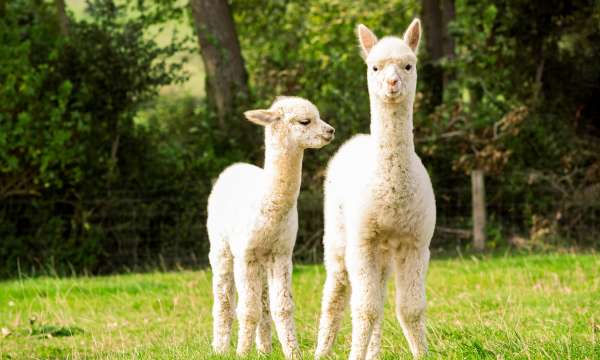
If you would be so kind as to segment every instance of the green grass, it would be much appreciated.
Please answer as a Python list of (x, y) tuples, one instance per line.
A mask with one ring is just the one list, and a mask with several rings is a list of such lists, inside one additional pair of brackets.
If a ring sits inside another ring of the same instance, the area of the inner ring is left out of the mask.
[[(592, 254), (552, 254), (500, 257), (437, 259), (432, 261), (428, 278), (428, 335), (432, 358), (455, 359), (473, 358), (508, 359), (600, 359), (600, 257)], [(184, 271), (175, 273), (157, 273), (59, 279), (47, 277), (0, 282), (0, 327), (5, 335), (0, 335), (0, 359), (43, 358), (68, 358), (215, 359), (210, 350), (211, 308), (210, 271)], [(321, 266), (295, 266), (294, 283), (297, 328), (302, 350), (309, 359), (314, 348), (321, 291), (325, 273)], [(382, 359), (409, 358), (401, 331), (394, 317), (392, 306), (393, 290), (391, 285), (386, 308)], [(350, 322), (347, 314), (335, 345), (335, 359), (346, 358), (349, 344)], [(282, 358), (278, 346), (272, 358)], [(233, 353), (224, 358), (234, 358)], [(259, 358), (255, 353), (249, 358)]]

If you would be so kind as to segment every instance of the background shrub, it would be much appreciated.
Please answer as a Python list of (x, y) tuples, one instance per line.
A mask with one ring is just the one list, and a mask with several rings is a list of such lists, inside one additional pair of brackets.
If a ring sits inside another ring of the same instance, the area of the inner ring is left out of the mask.
[[(92, 0), (78, 17), (69, 12), (69, 35), (61, 30), (54, 4), (31, 0), (0, 2), (0, 42), (0, 276), (10, 276), (19, 271), (33, 272), (49, 268), (59, 272), (108, 272), (126, 268), (167, 267), (206, 264), (208, 241), (205, 230), (206, 202), (212, 183), (221, 170), (237, 160), (263, 164), (262, 129), (234, 116), (223, 129), (201, 90), (193, 95), (177, 91), (192, 63), (182, 54), (199, 53), (194, 39), (184, 35), (166, 39), (163, 29), (172, 27), (192, 33), (192, 19), (188, 2)], [(469, 244), (468, 230), (471, 225), (470, 172), (475, 169), (485, 170), (490, 246), (523, 245), (597, 247), (600, 206), (600, 114), (596, 95), (600, 82), (600, 9), (596, 1), (580, 1), (454, 0), (455, 14), (446, 31), (453, 41), (452, 52), (435, 60), (424, 37), (419, 54), (419, 80), (414, 122), (417, 149), (433, 180), (438, 208), (438, 228), (432, 246), (441, 249)], [(319, 151), (306, 151), (299, 207), (301, 221), (295, 254), (298, 261), (319, 261), (321, 256), (322, 216), (322, 183), (327, 161), (348, 137), (369, 130), (369, 109), (364, 64), (358, 52), (354, 30), (358, 22), (370, 26), (378, 35), (401, 34), (412, 18), (423, 13), (423, 1), (259, 0), (231, 0), (230, 4), (248, 75), (247, 108), (268, 107), (276, 95), (305, 96), (319, 107), (322, 117), (336, 127), (336, 141)]]

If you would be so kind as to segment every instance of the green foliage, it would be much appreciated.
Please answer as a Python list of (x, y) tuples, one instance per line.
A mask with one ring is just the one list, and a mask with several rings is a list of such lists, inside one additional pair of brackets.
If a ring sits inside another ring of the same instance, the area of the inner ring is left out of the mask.
[[(83, 271), (104, 272), (126, 267), (165, 266), (206, 263), (207, 238), (204, 226), (207, 196), (217, 174), (236, 160), (260, 164), (263, 156), (262, 129), (242, 119), (229, 119), (226, 130), (218, 128), (215, 115), (205, 108), (204, 100), (181, 95), (156, 97), (159, 87), (183, 80), (180, 51), (189, 51), (189, 39), (174, 37), (168, 46), (159, 46), (152, 38), (167, 23), (189, 24), (188, 3), (163, 0), (127, 1), (93, 0), (81, 20), (71, 19), (69, 37), (61, 35), (52, 2), (16, 0), (0, 3), (0, 49), (0, 275), (14, 274), (19, 266), (28, 273), (48, 266), (60, 273)], [(456, 0), (456, 17), (448, 29), (455, 42), (454, 57), (441, 59), (441, 67), (429, 68), (425, 45), (421, 45), (415, 128), (417, 151), (431, 174), (437, 199), (439, 225), (459, 232), (436, 232), (433, 247), (464, 245), (468, 239), (457, 239), (471, 223), (469, 170), (485, 169), (491, 246), (501, 247), (506, 237), (516, 234), (550, 244), (559, 239), (570, 245), (597, 245), (590, 232), (600, 215), (599, 106), (595, 96), (600, 82), (600, 8), (597, 1)], [(250, 80), (252, 108), (268, 107), (276, 95), (296, 95), (308, 98), (318, 106), (324, 119), (336, 127), (336, 141), (319, 151), (306, 151), (299, 207), (301, 221), (296, 250), (297, 260), (319, 261), (321, 255), (322, 217), (322, 182), (327, 159), (352, 135), (369, 130), (369, 107), (364, 63), (360, 56), (354, 31), (357, 23), (365, 23), (379, 35), (400, 34), (421, 9), (419, 1), (265, 0), (232, 0), (231, 5)], [(430, 97), (438, 91), (431, 71), (444, 71), (443, 102), (434, 109)]]
[(57, 34), (57, 26), (47, 11), (34, 12), (26, 9), (27, 1), (16, 1), (9, 4), (7, 10), (11, 16), (5, 16), (0, 19), (0, 100), (0, 170), (3, 180), (0, 184), (0, 198), (16, 195), (35, 194), (46, 188), (53, 186), (61, 187), (64, 181), (77, 181), (78, 173), (71, 173), (71, 178), (65, 178), (63, 170), (80, 155), (82, 148), (72, 141), (75, 135), (87, 129), (80, 114), (67, 114), (67, 107), (73, 92), (73, 84), (67, 79), (61, 79), (57, 81), (59, 49), (63, 44)]
[[(73, 39), (62, 63), (64, 67), (64, 74), (79, 85), (77, 89), (78, 98), (74, 102), (72, 112), (88, 112), (91, 118), (89, 137), (83, 139), (86, 143), (85, 170), (94, 182), (87, 182), (87, 186), (104, 189), (112, 186), (112, 182), (118, 180), (118, 172), (133, 170), (129, 167), (118, 166), (117, 162), (121, 156), (120, 146), (127, 146), (130, 137), (134, 137), (133, 120), (139, 106), (155, 96), (159, 86), (183, 79), (177, 75), (181, 67), (180, 63), (167, 63), (166, 59), (177, 51), (180, 44), (174, 43), (166, 47), (159, 47), (154, 41), (145, 39), (144, 30), (148, 26), (143, 17), (131, 19), (126, 17), (124, 9), (115, 5), (109, 0), (105, 0), (90, 4), (89, 12), (93, 20), (83, 20), (74, 27)], [(128, 174), (120, 174), (126, 178)]]
[[(560, 1), (466, 1), (456, 1), (456, 17), (449, 30), (455, 40), (455, 57), (443, 61), (448, 80), (442, 105), (430, 112), (418, 114), (417, 136), (422, 139), (422, 149), (425, 159), (438, 180), (436, 188), (448, 186), (447, 178), (450, 173), (462, 172), (468, 174), (473, 168), (484, 169), (490, 176), (487, 185), (488, 211), (497, 216), (497, 220), (512, 224), (504, 228), (519, 232), (532, 232), (532, 217), (537, 216), (547, 217), (553, 224), (553, 231), (566, 237), (573, 236), (575, 228), (589, 226), (598, 215), (598, 207), (590, 208), (591, 202), (575, 200), (577, 193), (584, 192), (600, 183), (600, 177), (593, 172), (599, 163), (597, 140), (599, 127), (597, 102), (592, 100), (590, 81), (600, 81), (600, 67), (592, 64), (591, 53), (599, 54), (600, 48), (592, 42), (600, 36), (599, 8), (597, 2), (583, 1), (575, 3)], [(591, 237), (587, 244), (596, 241)], [(596, 149), (589, 152), (583, 148)]]
[[(115, 193), (122, 193), (134, 184), (144, 184), (148, 178), (144, 169), (152, 167), (153, 158), (146, 157), (146, 149), (152, 148), (150, 135), (135, 129), (134, 118), (140, 106), (155, 96), (160, 86), (184, 79), (180, 72), (181, 64), (167, 61), (182, 45), (177, 42), (162, 48), (145, 36), (144, 29), (158, 21), (156, 17), (127, 17), (124, 7), (116, 5), (110, 0), (96, 0), (89, 3), (89, 16), (79, 22), (71, 20), (68, 38), (61, 36), (52, 4), (24, 1), (11, 2), (6, 9), (9, 15), (0, 19), (1, 56), (0, 79), (0, 135), (0, 215), (4, 240), (0, 245), (3, 265), (12, 270), (20, 261), (22, 266), (42, 266), (51, 262), (80, 269), (95, 269), (120, 241), (112, 236), (107, 224), (116, 221), (110, 216), (115, 206)], [(101, 195), (102, 202), (95, 201)]]
[[(366, 68), (358, 50), (355, 29), (360, 21), (371, 27), (381, 36), (391, 34), (401, 35), (413, 16), (417, 15), (418, 6), (413, 2), (395, 1), (376, 3), (369, 1), (316, 1), (233, 1), (233, 9), (245, 59), (255, 97), (265, 105), (269, 104), (276, 95), (294, 95), (306, 97), (319, 107), (322, 117), (336, 127), (337, 144), (355, 133), (368, 131), (369, 108), (366, 90)], [(323, 159), (334, 150), (335, 145), (325, 151)], [(256, 11), (257, 7), (264, 10), (260, 15)], [(389, 13), (397, 14), (392, 18)]]

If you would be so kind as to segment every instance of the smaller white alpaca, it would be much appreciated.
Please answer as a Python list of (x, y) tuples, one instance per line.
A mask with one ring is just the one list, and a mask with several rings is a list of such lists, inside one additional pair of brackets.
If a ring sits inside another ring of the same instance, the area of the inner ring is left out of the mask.
[(265, 127), (265, 160), (264, 169), (249, 164), (239, 163), (230, 166), (221, 173), (209, 196), (207, 226), (210, 243), (210, 259), (213, 275), (213, 350), (218, 353), (224, 353), (229, 345), (234, 314), (235, 287), (238, 293), (237, 315), (239, 323), (237, 354), (244, 355), (251, 349), (255, 333), (258, 351), (264, 353), (271, 352), (271, 311), (279, 340), (286, 358), (298, 357), (299, 353), (293, 317), (293, 304), (291, 288), (292, 254), (298, 227), (297, 200), (300, 188), (303, 153), (305, 148), (319, 148), (329, 143), (334, 137), (334, 128), (321, 120), (318, 110), (310, 101), (296, 97), (279, 97), (268, 110), (253, 110), (245, 112), (246, 119)]
[(380, 351), (382, 320), (386, 283), (390, 270), (394, 269), (396, 282), (396, 313), (412, 353), (416, 358), (427, 353), (425, 326), (425, 280), (429, 259), (429, 245), (434, 231), (436, 215), (435, 200), (430, 180), (426, 170), (415, 152), (412, 114), (417, 80), (416, 55), (421, 33), (420, 22), (415, 18), (402, 37), (385, 37), (380, 40), (364, 25), (358, 26), (358, 37), (366, 63), (371, 115), (371, 134), (354, 137), (343, 145), (329, 163), (325, 184), (325, 217), (324, 244), (327, 275), (324, 291), (316, 357), (320, 358), (330, 352), (351, 289), (352, 343), (349, 358), (353, 360), (375, 359)]

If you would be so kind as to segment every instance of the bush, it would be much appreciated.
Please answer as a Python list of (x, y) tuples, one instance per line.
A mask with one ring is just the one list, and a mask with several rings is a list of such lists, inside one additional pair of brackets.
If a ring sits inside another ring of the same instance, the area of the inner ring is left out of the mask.
[(155, 95), (159, 87), (181, 79), (179, 72), (180, 64), (165, 61), (178, 50), (178, 43), (162, 48), (143, 34), (148, 21), (145, 17), (125, 18), (123, 8), (115, 5), (111, 0), (96, 0), (89, 3), (89, 19), (71, 22), (69, 37), (60, 36), (53, 5), (42, 2), (14, 1), (6, 5), (7, 16), (0, 18), (1, 59), (0, 76), (0, 185), (2, 236), (0, 251), (4, 273), (14, 270), (18, 261), (24, 269), (30, 266), (42, 267), (51, 261), (62, 266), (94, 271), (124, 242), (138, 240), (116, 238), (111, 215), (122, 201), (116, 201), (117, 197), (147, 182), (148, 168), (154, 168), (154, 159), (146, 157), (145, 151), (153, 148), (148, 133), (135, 130), (134, 117), (139, 107)]
[[(144, 35), (148, 28), (185, 14), (182, 7), (167, 1), (131, 2), (119, 7), (111, 0), (93, 0), (86, 19), (71, 22), (70, 37), (61, 36), (52, 4), (15, 0), (0, 6), (0, 64), (0, 274), (12, 274), (18, 266), (27, 271), (52, 266), (62, 271), (106, 272), (125, 267), (206, 263), (208, 244), (204, 226), (206, 202), (213, 180), (226, 166), (236, 161), (263, 162), (262, 129), (242, 119), (231, 119), (226, 132), (217, 128), (215, 116), (197, 99), (187, 96), (155, 96), (159, 87), (182, 79), (180, 63), (166, 59), (186, 45), (177, 40), (162, 48)], [(595, 2), (544, 2), (456, 0), (456, 17), (449, 29), (455, 41), (455, 55), (431, 67), (425, 45), (421, 44), (418, 91), (414, 117), (417, 150), (431, 174), (438, 205), (438, 224), (451, 231), (435, 233), (434, 248), (466, 244), (467, 238), (458, 239), (470, 225), (470, 182), (468, 174), (472, 169), (484, 169), (493, 246), (501, 246), (502, 239), (517, 234), (553, 243), (559, 237), (570, 245), (595, 245), (600, 180), (598, 107), (593, 90), (600, 81), (598, 61), (600, 12)], [(396, 0), (386, 2), (323, 0), (300, 1), (232, 0), (232, 8), (250, 79), (251, 98), (256, 108), (269, 106), (276, 95), (296, 95), (308, 98), (318, 106), (324, 119), (336, 127), (336, 142), (320, 150), (306, 152), (299, 208), (301, 220), (295, 256), (299, 260), (318, 261), (321, 255), (322, 215), (322, 182), (327, 161), (346, 139), (369, 128), (369, 107), (364, 64), (358, 50), (354, 29), (362, 21), (379, 35), (400, 34), (419, 11), (419, 3)], [(441, 69), (446, 76), (442, 103), (435, 108), (428, 100), (434, 87), (432, 72)]]

